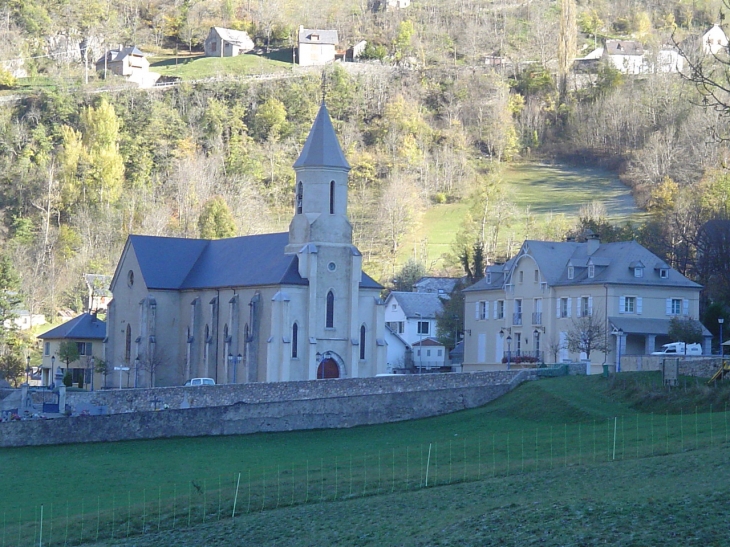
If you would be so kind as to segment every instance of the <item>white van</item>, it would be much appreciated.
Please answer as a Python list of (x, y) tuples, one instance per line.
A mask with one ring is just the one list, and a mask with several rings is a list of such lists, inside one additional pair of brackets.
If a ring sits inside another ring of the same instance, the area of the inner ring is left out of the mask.
[[(662, 350), (654, 352), (651, 355), (685, 355), (685, 343), (681, 342), (675, 342), (673, 343), (665, 344), (662, 346)], [(686, 350), (686, 356), (698, 356), (702, 355), (702, 345), (697, 343), (687, 345)]]
[(185, 383), (185, 386), (200, 386), (215, 385), (214, 379), (210, 378), (192, 378)]

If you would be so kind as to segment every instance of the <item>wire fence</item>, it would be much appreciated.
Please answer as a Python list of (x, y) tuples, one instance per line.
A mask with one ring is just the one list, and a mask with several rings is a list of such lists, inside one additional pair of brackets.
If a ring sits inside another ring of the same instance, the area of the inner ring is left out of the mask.
[(246, 514), (285, 507), (409, 491), (451, 484), (546, 470), (558, 467), (584, 465), (678, 453), (727, 445), (729, 438), (729, 417), (726, 406), (722, 412), (698, 413), (696, 408), (691, 412), (623, 416), (559, 426), (542, 425), (516, 431), (484, 433), (471, 438), (461, 437), (412, 446), (296, 462), (286, 466), (252, 467), (217, 477), (152, 487), (138, 492), (120, 491), (110, 496), (99, 496), (53, 504), (21, 507), (3, 504), (0, 547), (65, 546), (193, 527)]

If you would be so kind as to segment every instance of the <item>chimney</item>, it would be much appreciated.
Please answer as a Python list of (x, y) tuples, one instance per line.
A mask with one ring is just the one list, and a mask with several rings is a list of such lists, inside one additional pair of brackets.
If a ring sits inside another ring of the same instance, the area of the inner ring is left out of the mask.
[(586, 239), (588, 256), (594, 254), (598, 249), (600, 245), (600, 238), (599, 234), (592, 233), (588, 234)]

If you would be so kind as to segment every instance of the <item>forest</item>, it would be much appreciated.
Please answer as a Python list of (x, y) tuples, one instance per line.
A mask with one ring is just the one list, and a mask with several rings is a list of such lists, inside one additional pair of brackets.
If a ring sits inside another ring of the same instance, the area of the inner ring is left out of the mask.
[[(18, 307), (53, 317), (60, 308), (83, 312), (83, 273), (112, 274), (128, 233), (211, 238), (286, 230), (292, 210), (294, 181), (292, 167), (324, 95), (345, 153), (351, 163), (349, 212), (366, 270), (388, 287), (411, 274), (479, 275), (479, 264), (504, 260), (522, 239), (562, 239), (591, 227), (605, 241), (635, 238), (687, 276), (707, 285), (702, 308), (716, 318), (730, 301), (730, 269), (722, 261), (728, 252), (708, 252), (707, 245), (723, 245), (724, 237), (708, 237), (708, 226), (725, 226), (730, 200), (724, 97), (711, 97), (687, 75), (654, 73), (628, 77), (602, 63), (589, 78), (577, 78), (570, 64), (607, 38), (637, 39), (649, 50), (697, 35), (725, 18), (723, 0), (417, 0), (404, 10), (385, 11), (364, 0), (323, 1), (265, 0), (0, 0), (0, 90), (0, 158), (0, 326)], [(337, 28), (343, 47), (367, 39), (366, 62), (332, 64), (317, 72), (292, 70), (291, 77), (266, 80), (233, 77), (211, 82), (187, 82), (165, 89), (100, 88), (96, 73), (86, 85), (83, 54), (94, 60), (110, 44), (132, 44), (159, 55), (198, 52), (211, 25), (247, 30), (256, 41), (256, 55), (266, 56), (291, 45), (299, 24), (314, 28)], [(586, 203), (579, 216), (536, 219), (514, 205), (501, 175), (507, 164), (536, 158), (606, 167), (618, 172), (646, 214), (636, 224), (616, 223), (598, 203)], [(454, 230), (452, 250), (437, 270), (417, 253), (409, 258), (400, 249), (407, 234), (418, 232), (421, 214), (435, 204), (467, 203), (468, 214)], [(1, 328), (3, 348), (31, 343)], [(27, 78), (15, 78), (10, 71), (21, 62)], [(67, 48), (67, 43), (85, 43), (84, 50)], [(487, 58), (501, 58), (499, 68), (486, 62)], [(723, 57), (706, 61), (727, 66)]]

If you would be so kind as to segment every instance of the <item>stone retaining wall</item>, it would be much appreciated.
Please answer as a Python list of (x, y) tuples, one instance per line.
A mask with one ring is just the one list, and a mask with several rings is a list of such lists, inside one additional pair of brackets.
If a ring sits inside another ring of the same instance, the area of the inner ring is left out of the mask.
[[(166, 399), (179, 407), (158, 411), (129, 411), (102, 416), (78, 416), (58, 419), (9, 422), (0, 424), (0, 446), (4, 447), (114, 441), (157, 438), (245, 434), (249, 433), (329, 428), (342, 428), (423, 418), (481, 406), (501, 396), (525, 381), (537, 379), (538, 375), (532, 371), (465, 374), (431, 374), (420, 377), (395, 377), (360, 379), (249, 385), (244, 389), (240, 386), (219, 386), (188, 388), (169, 388), (160, 395), (160, 390), (126, 390), (121, 393), (105, 392), (104, 404), (121, 408), (123, 402), (128, 409), (149, 404), (150, 396)], [(221, 402), (228, 397), (229, 404), (209, 404), (215, 401), (209, 390), (218, 388)], [(275, 394), (292, 396), (288, 399), (273, 399)], [(198, 406), (181, 408), (184, 401)]]
[[(721, 362), (719, 357), (686, 357), (679, 356), (679, 374), (683, 375), (694, 376), (705, 378), (710, 378), (719, 369)], [(663, 361), (666, 357), (662, 356), (642, 355), (621, 356), (621, 372), (648, 371), (661, 371)]]

